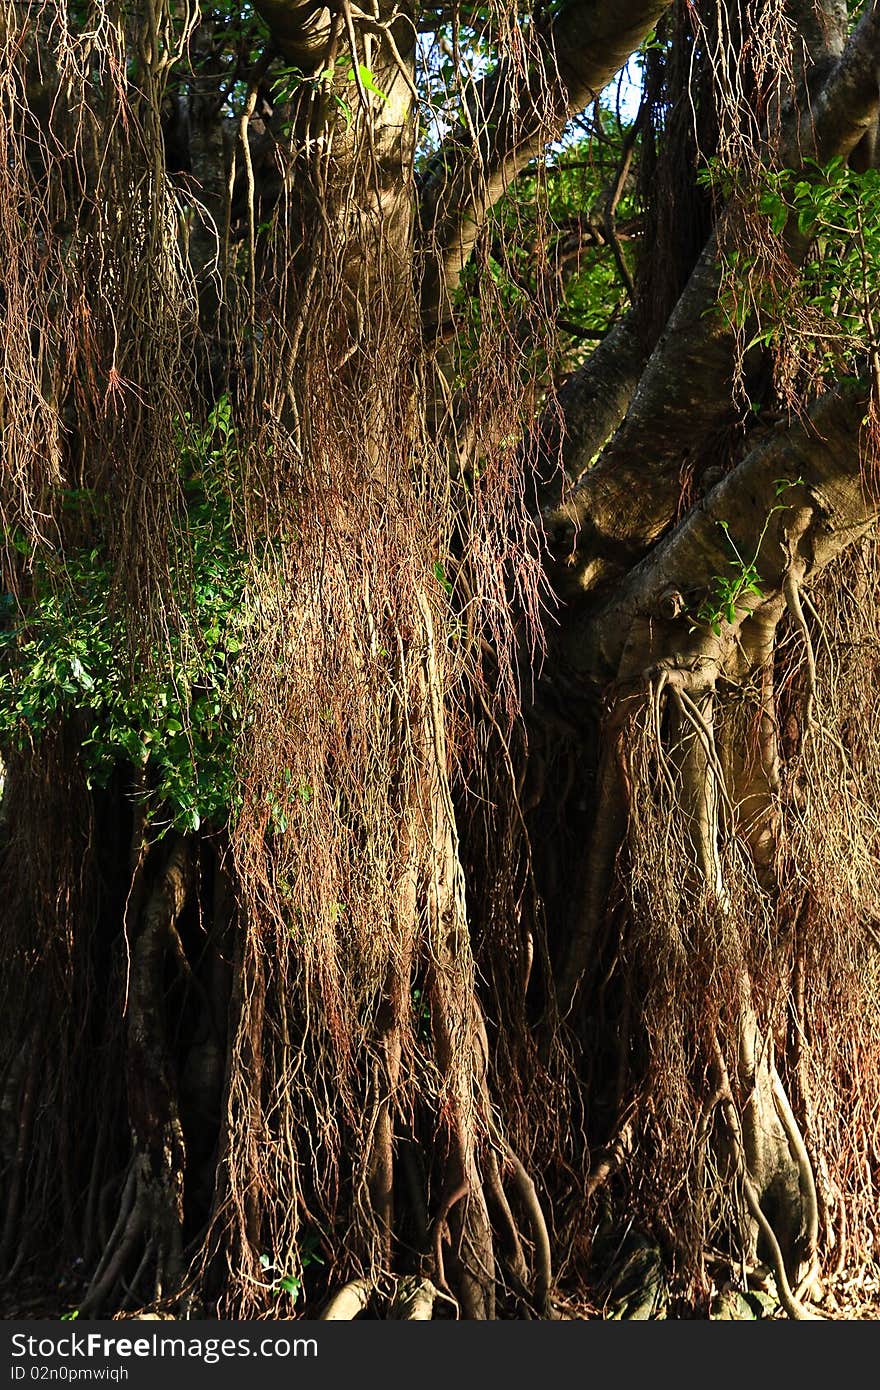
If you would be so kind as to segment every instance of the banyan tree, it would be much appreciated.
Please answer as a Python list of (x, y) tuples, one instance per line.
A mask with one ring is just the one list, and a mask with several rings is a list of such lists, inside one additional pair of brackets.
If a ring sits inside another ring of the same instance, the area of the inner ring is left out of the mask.
[(880, 296), (880, 11), (875, 0), (454, 0), (0, 0), (0, 747), (4, 764), (0, 838), (0, 1277), (6, 1314), (456, 1318), (834, 1316), (876, 1267), (880, 1168)]

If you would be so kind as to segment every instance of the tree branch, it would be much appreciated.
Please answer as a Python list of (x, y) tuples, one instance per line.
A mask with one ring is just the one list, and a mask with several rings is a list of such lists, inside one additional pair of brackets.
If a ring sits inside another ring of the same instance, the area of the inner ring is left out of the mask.
[(518, 77), (514, 58), (505, 56), (491, 75), (475, 85), (466, 100), (466, 110), (461, 122), (447, 137), (431, 161), (422, 182), (420, 217), (425, 264), (422, 295), (423, 322), (431, 334), (450, 317), (450, 301), (489, 210), (502, 196), (520, 169), (541, 152), (547, 142), (560, 134), (568, 118), (587, 106), (625, 63), (668, 6), (669, 0), (569, 0), (552, 22), (526, 83)]
[[(849, 382), (819, 398), (808, 418), (784, 430), (776, 429), (712, 490), (708, 497), (628, 575), (604, 610), (587, 622), (575, 619), (565, 645), (572, 664), (599, 679), (620, 675), (627, 645), (640, 652), (639, 660), (647, 664), (669, 650), (672, 629), (679, 631), (679, 661), (685, 664), (689, 651), (722, 669), (739, 650), (739, 626), (764, 602), (783, 606), (786, 578), (794, 566), (806, 581), (866, 532), (880, 513), (880, 500), (864, 478), (873, 461), (864, 457), (870, 441), (865, 424), (870, 392), (866, 382)], [(752, 555), (759, 537), (764, 536), (755, 559), (764, 599), (743, 595), (737, 604), (735, 623), (722, 622), (717, 637), (693, 615), (718, 576), (729, 575), (731, 554), (726, 528), (743, 555)], [(663, 599), (673, 591), (684, 600), (669, 618)], [(780, 496), (779, 480), (789, 483)]]
[(287, 61), (307, 72), (322, 58), (328, 47), (334, 14), (325, 6), (312, 0), (300, 4), (295, 0), (255, 0), (255, 7), (268, 26), (274, 43)]
[(648, 354), (636, 327), (634, 316), (630, 313), (619, 320), (608, 332), (583, 365), (574, 371), (558, 392), (552, 406), (546, 413), (535, 434), (534, 441), (526, 445), (528, 465), (535, 480), (539, 506), (558, 505), (563, 481), (558, 466), (561, 461), (565, 475), (574, 480), (586, 470), (620, 424), (638, 385)]
[[(562, 508), (549, 512), (546, 518), (552, 546), (560, 562), (559, 586), (563, 593), (589, 590), (628, 567), (672, 523), (679, 498), (682, 465), (699, 453), (729, 417), (736, 337), (721, 314), (715, 311), (721, 283), (720, 253), (730, 234), (724, 218), (700, 258), (652, 354), (624, 422), (596, 466), (589, 471)], [(856, 27), (841, 57), (808, 112), (791, 117), (780, 141), (776, 161), (784, 167), (798, 168), (808, 156), (823, 164), (836, 154), (848, 155), (876, 122), (880, 108), (880, 6), (873, 4)], [(795, 265), (803, 261), (809, 242), (795, 233), (789, 237), (788, 251)]]

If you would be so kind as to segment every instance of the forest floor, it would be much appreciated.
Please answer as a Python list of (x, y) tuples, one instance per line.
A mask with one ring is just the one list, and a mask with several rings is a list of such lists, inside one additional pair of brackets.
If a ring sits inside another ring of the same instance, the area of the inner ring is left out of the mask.
[[(880, 1321), (880, 1262), (870, 1262), (822, 1280), (822, 1297), (808, 1305), (818, 1316), (835, 1321)], [(65, 1288), (66, 1279), (49, 1287), (44, 1276), (23, 1277), (15, 1286), (0, 1289), (0, 1320), (58, 1320), (75, 1314), (76, 1292)], [(581, 1296), (560, 1296), (557, 1306), (560, 1319), (567, 1321), (674, 1319), (658, 1299), (657, 1311), (651, 1311), (651, 1288), (643, 1284), (639, 1290), (631, 1289), (629, 1296), (620, 1297), (621, 1285), (616, 1287), (617, 1298), (601, 1306)], [(718, 1287), (712, 1298), (713, 1320), (786, 1319), (775, 1297), (771, 1278), (754, 1280), (750, 1275), (750, 1285), (754, 1285), (748, 1296), (744, 1296), (730, 1283)], [(135, 1311), (114, 1314), (115, 1318), (166, 1317), (171, 1315)], [(682, 1313), (677, 1320), (693, 1320), (693, 1315)]]

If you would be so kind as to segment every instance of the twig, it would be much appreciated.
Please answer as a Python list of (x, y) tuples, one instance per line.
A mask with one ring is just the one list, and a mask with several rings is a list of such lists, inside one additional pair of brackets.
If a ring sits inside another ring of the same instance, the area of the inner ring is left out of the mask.
[(615, 224), (615, 215), (631, 166), (635, 142), (641, 126), (644, 104), (641, 104), (635, 120), (624, 139), (620, 160), (614, 180), (606, 198), (603, 213), (603, 226), (619, 272), (631, 303), (635, 303), (635, 288), (632, 276), (623, 257), (622, 251)]

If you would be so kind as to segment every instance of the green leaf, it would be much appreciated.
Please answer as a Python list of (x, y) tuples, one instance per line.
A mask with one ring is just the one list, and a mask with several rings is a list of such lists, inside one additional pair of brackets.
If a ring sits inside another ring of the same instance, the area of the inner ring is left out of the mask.
[[(374, 75), (370, 68), (358, 62), (357, 71), (364, 89), (379, 97), (383, 102), (388, 100), (387, 94), (385, 93), (377, 86)], [(348, 75), (353, 75), (354, 70), (352, 67)]]
[(448, 579), (441, 563), (437, 561), (434, 566), (434, 576), (447, 594), (451, 595), (453, 591), (452, 583)]
[(95, 682), (89, 673), (86, 671), (78, 657), (74, 656), (71, 660), (71, 669), (74, 676), (85, 690), (89, 691), (95, 688)]

